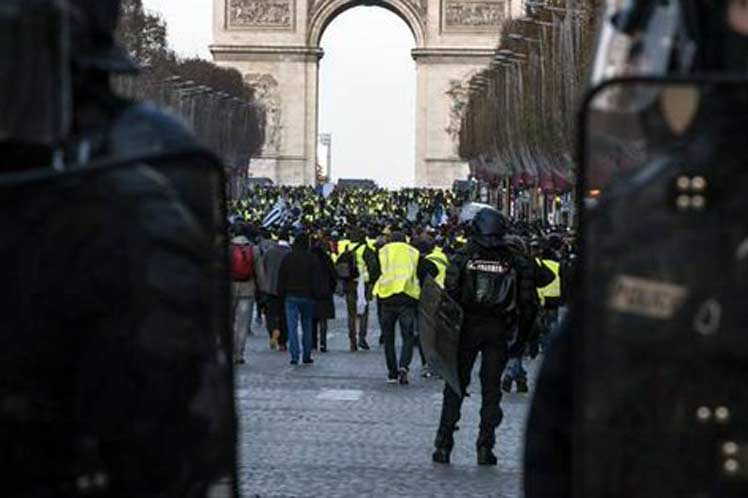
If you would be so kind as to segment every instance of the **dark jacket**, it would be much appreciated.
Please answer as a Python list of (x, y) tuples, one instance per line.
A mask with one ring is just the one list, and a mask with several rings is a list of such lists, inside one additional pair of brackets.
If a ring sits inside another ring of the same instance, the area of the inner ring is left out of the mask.
[[(518, 320), (520, 335), (519, 342), (524, 344), (531, 329), (538, 309), (538, 302), (537, 287), (547, 285), (552, 282), (554, 277), (552, 271), (543, 269), (524, 256), (512, 251), (507, 246), (501, 246), (487, 250), (470, 240), (465, 249), (457, 253), (451, 261), (446, 273), (445, 288), (452, 298), (465, 306), (468, 301), (465, 296), (472, 292), (469, 281), (465, 277), (467, 272), (466, 267), (469, 260), (476, 258), (491, 260), (504, 260), (510, 263), (517, 273), (517, 310), (505, 317), (507, 324), (514, 320)], [(471, 309), (468, 305), (465, 309), (466, 317), (479, 318), (485, 314), (486, 310), (478, 309)], [(495, 315), (489, 314), (483, 317), (489, 319), (496, 319)]]
[(284, 297), (300, 297), (314, 299), (321, 296), (320, 289), (322, 286), (321, 277), (322, 271), (317, 257), (308, 250), (295, 248), (282, 259), (280, 267), (278, 281), (278, 295)]
[(319, 280), (320, 285), (319, 290), (319, 296), (315, 302), (315, 318), (320, 320), (335, 319), (335, 308), (333, 298), (337, 283), (337, 274), (331, 258), (328, 253), (319, 247), (312, 248), (312, 253), (317, 259), (321, 273)]
[(260, 287), (262, 292), (271, 295), (276, 296), (280, 295), (278, 287), (281, 264), (287, 254), (291, 251), (289, 246), (276, 244), (268, 250), (262, 257), (262, 261), (265, 278), (264, 287)]

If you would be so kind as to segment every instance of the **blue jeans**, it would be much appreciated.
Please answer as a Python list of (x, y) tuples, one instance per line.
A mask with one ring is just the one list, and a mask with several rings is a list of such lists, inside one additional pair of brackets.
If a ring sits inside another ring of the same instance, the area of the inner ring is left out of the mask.
[(299, 350), (298, 327), (300, 320), (302, 331), (302, 337), (303, 359), (308, 361), (311, 357), (312, 337), (312, 325), (314, 313), (314, 307), (315, 303), (313, 299), (293, 296), (287, 296), (285, 300), (285, 308), (288, 330), (288, 340), (290, 356), (293, 361), (299, 361)]

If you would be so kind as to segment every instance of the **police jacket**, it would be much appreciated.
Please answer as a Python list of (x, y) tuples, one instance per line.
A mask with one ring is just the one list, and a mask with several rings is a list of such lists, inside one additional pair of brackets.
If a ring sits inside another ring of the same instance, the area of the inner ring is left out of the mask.
[[(470, 240), (465, 248), (457, 253), (453, 258), (447, 270), (445, 288), (452, 298), (463, 306), (467, 318), (494, 320), (504, 319), (504, 325), (510, 320), (519, 320), (520, 325), (519, 329), (525, 336), (529, 331), (537, 311), (538, 305), (537, 287), (549, 284), (553, 279), (553, 273), (543, 271), (528, 258), (511, 250), (506, 246), (499, 246), (489, 249), (485, 248)], [(491, 310), (472, 304), (471, 297), (476, 291), (471, 280), (468, 276), (468, 264), (475, 260), (503, 262), (509, 265), (516, 273), (516, 307), (505, 313), (496, 314), (495, 310)], [(521, 342), (526, 341), (526, 337), (521, 337)]]

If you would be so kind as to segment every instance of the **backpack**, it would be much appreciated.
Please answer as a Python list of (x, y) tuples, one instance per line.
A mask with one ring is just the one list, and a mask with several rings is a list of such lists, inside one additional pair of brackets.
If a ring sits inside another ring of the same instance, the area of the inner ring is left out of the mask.
[(469, 307), (483, 309), (488, 313), (497, 316), (513, 312), (517, 309), (518, 293), (518, 274), (511, 261), (507, 259), (494, 260), (478, 259), (470, 259), (466, 265), (466, 271), (468, 276), (470, 291), (466, 297)]
[(351, 249), (346, 250), (336, 261), (335, 267), (338, 278), (344, 280), (354, 280), (359, 277), (359, 273), (355, 255), (356, 251), (363, 245), (359, 244)]
[(233, 280), (242, 282), (251, 280), (255, 276), (254, 267), (254, 257), (251, 245), (242, 245), (232, 244), (231, 249), (231, 274)]

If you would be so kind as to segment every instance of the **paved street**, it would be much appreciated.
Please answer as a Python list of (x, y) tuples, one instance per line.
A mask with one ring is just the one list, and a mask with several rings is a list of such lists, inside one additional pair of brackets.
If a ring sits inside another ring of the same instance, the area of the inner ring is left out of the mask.
[(480, 396), (476, 378), (471, 390), (477, 395), (466, 400), (450, 467), (431, 463), (432, 444), (439, 414), (442, 382), (419, 377), (420, 361), (416, 353), (411, 384), (407, 386), (385, 384), (384, 353), (377, 344), (379, 330), (376, 318), (370, 322), (370, 352), (349, 353), (343, 302), (337, 301), (337, 320), (331, 323), (330, 352), (317, 355), (313, 366), (290, 366), (288, 354), (268, 351), (266, 333), (253, 322), (256, 335), (250, 338), (248, 364), (240, 367), (237, 374), (237, 398), (240, 409), (241, 447), (240, 479), (243, 496), (274, 497), (398, 496), (405, 497), (436, 496), (487, 496), (520, 497), (522, 431), (528, 404), (527, 396), (513, 394), (504, 397), (505, 418), (500, 428), (497, 449), (499, 467), (478, 467), (475, 462), (475, 444)]

